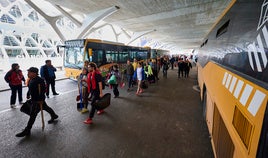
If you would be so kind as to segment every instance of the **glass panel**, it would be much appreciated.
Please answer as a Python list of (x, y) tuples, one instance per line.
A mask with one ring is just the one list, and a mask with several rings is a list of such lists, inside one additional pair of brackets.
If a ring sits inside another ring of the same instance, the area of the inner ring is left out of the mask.
[(39, 19), (37, 13), (34, 11), (32, 11), (29, 15), (28, 17), (34, 21), (38, 21)]
[(83, 57), (84, 51), (83, 47), (67, 47), (65, 48), (64, 65), (65, 67), (74, 68), (82, 68), (83, 66)]
[(43, 56), (41, 52), (39, 51), (41, 50), (27, 50), (28, 53), (30, 57), (39, 57), (37, 56), (42, 57)]
[(50, 45), (52, 44), (47, 41), (44, 41), (43, 46), (41, 47), (47, 48), (51, 48), (52, 46)]
[(122, 63), (126, 63), (126, 62), (129, 58), (128, 52), (121, 52), (119, 55), (119, 61), (117, 62)]
[(30, 47), (37, 47), (37, 45), (32, 41), (34, 40), (32, 40), (29, 38), (28, 38), (25, 43), (25, 46)]
[(38, 42), (39, 34), (37, 33), (32, 33), (31, 36), (36, 42)]
[(133, 62), (134, 58), (136, 58), (136, 52), (135, 51), (131, 51), (130, 53), (129, 51), (129, 58), (131, 62), (132, 60)]
[(19, 18), (20, 17), (22, 16), (21, 12), (18, 6), (16, 5), (15, 5), (10, 9), (9, 13), (15, 17)]
[(19, 45), (13, 37), (9, 36), (5, 36), (4, 39), (4, 40), (3, 44), (9, 46), (19, 46)]
[(94, 61), (97, 65), (99, 68), (99, 66), (104, 64), (105, 62), (103, 59), (103, 50), (93, 50), (93, 63)]
[(118, 61), (118, 52), (116, 51), (106, 51), (106, 57), (107, 63), (117, 63)]
[(147, 59), (147, 55), (148, 55), (147, 51), (138, 51), (137, 54), (137, 60), (146, 60)]
[(15, 20), (12, 19), (9, 15), (5, 14), (3, 14), (0, 20), (2, 21), (0, 22), (6, 23), (15, 24), (16, 23)]
[(13, 56), (13, 58), (16, 57), (25, 57), (27, 56), (23, 53), (22, 49), (6, 49), (6, 50), (8, 57), (12, 58)]

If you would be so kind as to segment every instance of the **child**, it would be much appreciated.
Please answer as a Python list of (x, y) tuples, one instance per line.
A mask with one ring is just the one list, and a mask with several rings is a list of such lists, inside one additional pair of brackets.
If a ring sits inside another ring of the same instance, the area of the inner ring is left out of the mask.
[[(88, 95), (89, 97), (88, 89), (87, 78), (88, 70), (87, 68), (83, 68), (82, 72), (79, 77), (78, 80), (78, 87), (80, 96), (81, 98), (82, 96), (83, 109), (82, 107), (81, 113), (83, 113), (88, 112), (88, 108), (87, 110), (88, 104)], [(78, 99), (82, 100), (80, 98)]]
[(110, 73), (111, 76), (114, 75), (116, 79), (115, 83), (112, 83), (111, 85), (113, 88), (114, 98), (120, 97), (119, 96), (118, 84), (119, 84), (121, 80), (120, 73), (118, 69), (118, 65), (114, 65), (113, 68)]

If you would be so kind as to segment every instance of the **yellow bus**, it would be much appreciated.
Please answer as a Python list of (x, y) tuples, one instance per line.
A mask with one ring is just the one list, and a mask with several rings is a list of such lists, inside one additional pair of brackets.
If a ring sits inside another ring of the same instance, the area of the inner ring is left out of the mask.
[(198, 50), (198, 80), (204, 115), (208, 128), (215, 157), (220, 158), (268, 158), (268, 109), (267, 105), (268, 95), (268, 66), (267, 61), (268, 53), (267, 8), (268, 4), (267, 0), (233, 0), (225, 11), (220, 19), (211, 30), (207, 37), (206, 37)]
[(104, 76), (111, 66), (115, 64), (119, 64), (121, 69), (128, 60), (133, 61), (134, 57), (138, 60), (144, 60), (149, 59), (150, 55), (150, 48), (137, 47), (131, 46), (127, 46), (121, 43), (118, 43), (93, 39), (78, 39), (76, 40), (71, 40), (65, 41), (64, 50), (64, 65), (66, 76), (73, 79), (77, 79), (83, 67), (84, 61), (88, 60), (87, 61), (96, 63), (99, 68)]

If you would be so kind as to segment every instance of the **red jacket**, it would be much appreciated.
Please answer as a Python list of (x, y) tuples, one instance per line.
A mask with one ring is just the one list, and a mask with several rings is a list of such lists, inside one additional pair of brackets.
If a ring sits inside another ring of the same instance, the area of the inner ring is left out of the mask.
[(14, 85), (14, 86), (18, 85), (22, 85), (22, 81), (26, 82), (25, 81), (25, 79), (23, 75), (21, 70), (16, 71), (12, 70), (8, 71), (4, 78), (5, 78), (6, 82), (10, 83), (8, 84), (10, 85)]

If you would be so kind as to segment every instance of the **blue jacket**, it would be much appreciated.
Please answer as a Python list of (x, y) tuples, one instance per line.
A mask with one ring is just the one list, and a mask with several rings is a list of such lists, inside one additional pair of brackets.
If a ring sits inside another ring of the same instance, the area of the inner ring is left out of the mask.
[[(133, 80), (137, 80), (137, 69), (134, 71)], [(146, 79), (145, 78), (145, 73), (143, 67), (142, 69), (142, 80)]]

